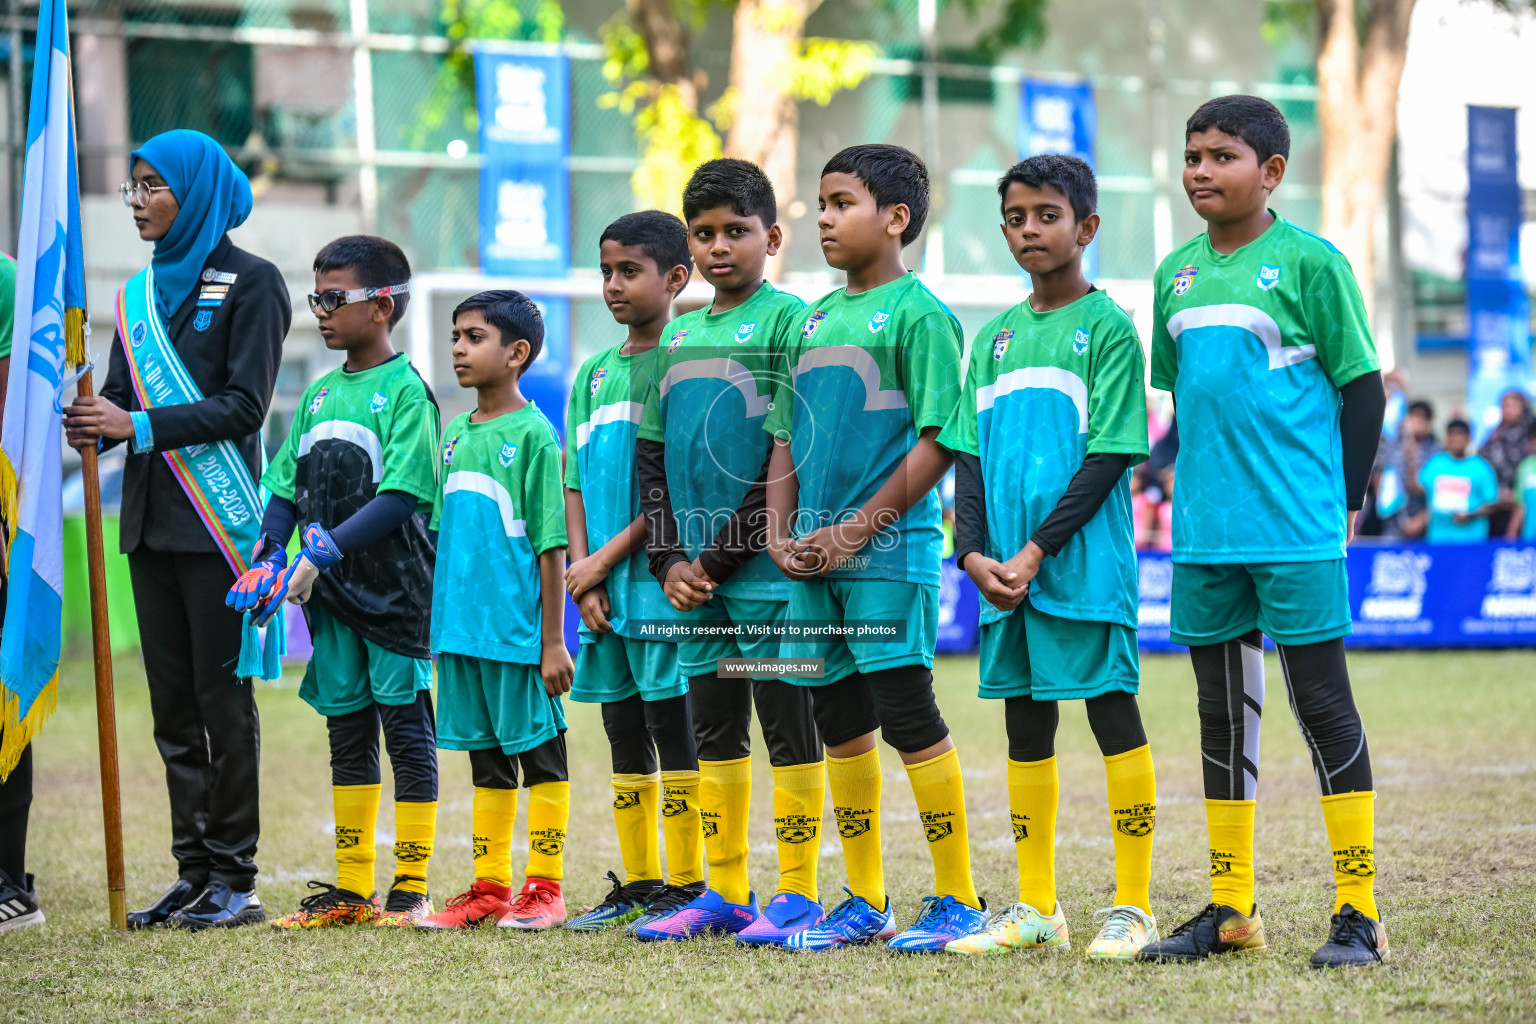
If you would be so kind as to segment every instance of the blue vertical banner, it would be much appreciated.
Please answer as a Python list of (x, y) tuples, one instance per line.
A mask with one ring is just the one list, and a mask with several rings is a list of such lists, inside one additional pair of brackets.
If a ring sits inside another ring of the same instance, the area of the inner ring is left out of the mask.
[(1468, 191), (1467, 205), (1468, 233), (1466, 268), (1469, 327), (1469, 361), (1468, 406), (1476, 437), (1481, 440), (1500, 422), (1500, 396), (1513, 387), (1532, 392), (1530, 312), (1521, 274), (1519, 236), (1523, 214), (1523, 200), (1518, 178), (1516, 109), (1468, 106)]
[[(1092, 89), (1088, 82), (1067, 83), (1026, 77), (1021, 84), (1020, 118), (1018, 143), (1020, 158), (1050, 153), (1076, 156), (1096, 168), (1093, 152), (1096, 135), (1097, 115)], [(1084, 253), (1084, 273), (1091, 281), (1098, 275), (1098, 253), (1096, 240)]]
[(481, 268), (487, 274), (511, 276), (565, 276), (570, 265), (570, 183), (569, 172), (571, 100), (569, 58), (563, 54), (548, 56), (507, 52), (487, 44), (475, 52), (481, 154), (480, 239)]
[(542, 352), (519, 380), (520, 391), (527, 398), (535, 402), (551, 421), (564, 439), (566, 413), (573, 372), (570, 343), (571, 331), (571, 305), (568, 297), (531, 294), (540, 312), (545, 326), (545, 342)]

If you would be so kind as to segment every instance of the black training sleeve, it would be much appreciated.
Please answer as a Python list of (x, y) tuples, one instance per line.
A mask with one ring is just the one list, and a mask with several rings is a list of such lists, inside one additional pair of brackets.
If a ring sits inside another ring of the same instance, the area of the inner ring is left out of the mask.
[(772, 450), (770, 441), (760, 474), (749, 489), (738, 509), (716, 534), (709, 547), (699, 555), (700, 568), (717, 584), (725, 581), (738, 569), (767, 546), (767, 512), (766, 487)]
[(984, 480), (979, 457), (969, 453), (956, 451), (954, 455), (955, 482), (954, 532), (956, 548), (956, 564), (962, 568), (968, 554), (974, 552), (985, 553), (987, 534)]
[(361, 508), (331, 531), (333, 539), (344, 557), (364, 549), (405, 523), (417, 509), (418, 500), (416, 496), (403, 491), (387, 490), (379, 493)]
[(271, 495), (265, 508), (260, 530), (262, 550), (258, 558), (264, 557), (270, 553), (268, 545), (278, 549), (286, 548), (296, 526), (297, 520), (297, 511), (295, 503), (274, 493)]
[(1341, 428), (1347, 508), (1352, 512), (1363, 508), (1373, 465), (1381, 441), (1386, 399), (1381, 373), (1372, 371), (1355, 378), (1339, 389), (1342, 403), (1340, 424)]
[(1056, 555), (1093, 516), (1103, 504), (1130, 464), (1131, 455), (1125, 453), (1090, 453), (1085, 459), (1052, 512), (1030, 538), (1050, 556)]
[(689, 561), (681, 545), (666, 480), (664, 443), (637, 438), (636, 447), (636, 464), (642, 511), (645, 516), (647, 532), (646, 544), (650, 570), (659, 582), (664, 582), (670, 566), (679, 561)]

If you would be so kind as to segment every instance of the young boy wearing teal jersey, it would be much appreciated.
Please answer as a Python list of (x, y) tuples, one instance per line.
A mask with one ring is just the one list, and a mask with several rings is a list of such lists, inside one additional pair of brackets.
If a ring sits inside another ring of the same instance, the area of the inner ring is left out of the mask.
[[(764, 552), (765, 475), (770, 442), (761, 429), (780, 368), (785, 337), (800, 321), (804, 304), (764, 280), (766, 260), (782, 242), (772, 185), (760, 168), (744, 160), (707, 161), (694, 172), (682, 195), (692, 260), (715, 291), (712, 304), (669, 323), (653, 366), (637, 446), (651, 568), (678, 613), (680, 663), (689, 683), (702, 784), (700, 794), (710, 888), (685, 907), (636, 925), (641, 940), (685, 940), (710, 931), (733, 933), (743, 945), (778, 945), (822, 918), (816, 874), (825, 776), (809, 695), (768, 673), (723, 677), (718, 670), (722, 660), (777, 658), (790, 586)], [(774, 775), (773, 803), (779, 872), (777, 891), (761, 910), (747, 875), (751, 766), (750, 723), (755, 705)]]
[(1342, 641), (1351, 630), (1344, 551), (1363, 500), (1381, 435), (1385, 395), (1361, 296), (1348, 262), (1331, 244), (1269, 212), (1267, 199), (1283, 178), (1289, 150), (1289, 127), (1274, 105), (1255, 96), (1227, 96), (1204, 103), (1187, 122), (1183, 184), (1207, 231), (1170, 253), (1155, 273), (1151, 385), (1174, 393), (1181, 445), (1175, 467), (1171, 636), (1189, 647), (1198, 687), (1213, 899), (1206, 909), (1140, 954), (1147, 960), (1188, 960), (1266, 945), (1254, 898), (1253, 826), (1263, 688), (1262, 633), (1276, 642), (1290, 701), (1312, 755), (1331, 848), (1337, 892), (1329, 938), (1311, 959), (1316, 967), (1379, 963), (1388, 953), (1374, 898), (1374, 792), (1364, 728), (1353, 700)]
[[(435, 554), (425, 519), (437, 487), (435, 459), (440, 419), (434, 397), (406, 356), (393, 350), (390, 331), (404, 313), (411, 269), (399, 247), (381, 238), (351, 235), (329, 243), (315, 258), (316, 292), (308, 298), (327, 348), (346, 352), (346, 363), (311, 384), (300, 401), (288, 436), (261, 481), (270, 494), (252, 567), (232, 588), (228, 603), (240, 610), (261, 607), (259, 618), (271, 619), (285, 599), (303, 605), (315, 649), (299, 691), (303, 699), (328, 718), (339, 878), (335, 886), (316, 881), (300, 909), (271, 923), (279, 929), (299, 929), (363, 923), (410, 926), (431, 912), (426, 870), (433, 850), (438, 783), (428, 639), (429, 602)], [(378, 735), (382, 727), (395, 777), (396, 876), (382, 909), (374, 888), (375, 833), (381, 784)], [(302, 530), (302, 550), (289, 567), (285, 549), (296, 525)]]
[[(1536, 453), (1521, 460), (1517, 468), (1513, 492), (1514, 507), (1507, 533), (1507, 538), (1528, 541), (1536, 540), (1536, 515), (1530, 512), (1531, 505), (1536, 503)], [(1532, 451), (1536, 452), (1536, 421), (1527, 430), (1527, 439)]]
[(1420, 482), (1425, 491), (1428, 514), (1425, 539), (1431, 543), (1479, 543), (1489, 539), (1489, 517), (1499, 509), (1499, 488), (1496, 474), (1491, 464), (1479, 455), (1470, 453), (1471, 429), (1468, 421), (1457, 419), (1447, 423), (1444, 449), (1429, 458), (1420, 472)]
[[(476, 410), (456, 417), (443, 433), (440, 478), (431, 523), (439, 535), (438, 568), (432, 595), (432, 648), (438, 655), (440, 748), (468, 751), (474, 787), (472, 826), (475, 878), (470, 888), (417, 927), (453, 929), (495, 924), (506, 929), (536, 930), (558, 927), (567, 920), (562, 892), (563, 854), (569, 811), (569, 787), (561, 694), (570, 691), (573, 667), (563, 636), (566, 531), (560, 481), (562, 455), (556, 430), (540, 409), (520, 393), (519, 379), (543, 348), (544, 324), (535, 303), (517, 291), (495, 290), (475, 294), (454, 308), (452, 358), (459, 385), (477, 390)], [(519, 765), (528, 794), (526, 884), (513, 896), (510, 846), (516, 812)]]
[[(772, 558), (793, 581), (788, 620), (818, 629), (856, 631), (787, 641), (786, 656), (823, 661), (824, 677), (799, 679), (814, 695), (816, 723), (827, 746), (829, 783), (848, 873), (850, 896), (816, 926), (791, 938), (791, 948), (814, 951), (886, 937), (894, 950), (934, 952), (987, 926), (985, 904), (975, 891), (970, 865), (966, 811), (959, 759), (933, 696), (931, 669), (936, 641), (942, 534), (937, 486), (953, 459), (935, 438), (954, 413), (960, 394), (962, 336), (958, 320), (902, 264), (902, 250), (920, 234), (931, 202), (927, 169), (914, 153), (892, 145), (861, 145), (842, 150), (824, 166), (819, 193), (821, 246), (828, 264), (847, 273), (847, 286), (816, 301), (789, 345), (788, 375), (764, 427), (775, 437), (768, 484)], [(905, 762), (935, 868), (936, 888), (911, 928), (899, 935), (885, 887), (881, 854), (880, 765), (874, 739), (877, 727)]]
[[(674, 298), (690, 277), (686, 227), (676, 216), (655, 210), (624, 215), (606, 228), (599, 242), (605, 300), (615, 320), (628, 328), (628, 339), (589, 358), (576, 373), (568, 410), (565, 492), (570, 561), (565, 580), (583, 621), (571, 699), (600, 704), (611, 751), (614, 816), (625, 873), (622, 881), (610, 871), (613, 889), (597, 907), (567, 923), (568, 930), (589, 931), (629, 923), (647, 911), (666, 912), (690, 902), (704, 891), (698, 760), (692, 732), (687, 681), (679, 669), (675, 638), (654, 636), (658, 627), (671, 622), (674, 610), (649, 572), (636, 468), (636, 434), (657, 346)], [(661, 878), (659, 828), (665, 831), (668, 867), (666, 885)]]
[(1040, 155), (1014, 165), (999, 182), (1004, 239), (1033, 284), (1029, 299), (989, 322), (975, 338), (961, 402), (938, 441), (956, 453), (956, 556), (986, 599), (981, 618), (981, 697), (1004, 700), (1009, 749), (1007, 772), (1020, 893), (1018, 903), (996, 915), (987, 931), (951, 942), (951, 953), (1069, 947), (1067, 921), (1055, 895), (1054, 854), (1059, 786), (1054, 746), (1059, 700), (1083, 700), (1105, 763), (1116, 881), (1115, 897), (1088, 952), (1095, 959), (1131, 959), (1158, 934), (1148, 895), (1156, 804), (1154, 769), (1136, 698), (1139, 686), (1137, 570), (1129, 486), (1129, 468), (1149, 456), (1143, 349), (1129, 316), (1084, 276), (1081, 255), (1098, 230), (1096, 181), (1087, 163), (1072, 156)]

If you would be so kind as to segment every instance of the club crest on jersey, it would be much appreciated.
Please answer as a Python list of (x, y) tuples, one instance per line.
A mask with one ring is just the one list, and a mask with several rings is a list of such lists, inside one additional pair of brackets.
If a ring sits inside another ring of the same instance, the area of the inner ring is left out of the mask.
[(195, 330), (199, 332), (205, 332), (211, 324), (212, 316), (211, 310), (205, 309), (197, 311), (194, 317), (193, 325)]
[(735, 343), (742, 344), (750, 341), (755, 331), (756, 322), (740, 324), (734, 335), (733, 340)]
[(509, 443), (504, 443), (501, 448), (499, 455), (499, 462), (504, 467), (508, 467), (514, 459), (517, 452), (517, 446)]
[(370, 410), (376, 414), (382, 412), (388, 402), (388, 397), (379, 391), (375, 391), (370, 402)]
[(878, 333), (883, 330), (890, 318), (890, 314), (883, 310), (878, 310), (868, 322), (868, 330), (872, 333)]
[(442, 461), (444, 465), (451, 465), (453, 461), (455, 449), (459, 438), (456, 436), (444, 442), (442, 450)]
[(992, 339), (993, 345), (993, 359), (1000, 361), (1005, 357), (1014, 336), (1014, 330), (1005, 328), (996, 333)]
[(1077, 329), (1073, 341), (1073, 349), (1076, 355), (1083, 355), (1088, 351), (1090, 340), (1090, 336), (1088, 332), (1082, 329)]
[(802, 327), (802, 338), (808, 340), (815, 334), (821, 324), (825, 319), (827, 314), (821, 310), (815, 310)]
[(602, 379), (605, 377), (607, 372), (605, 368), (597, 368), (591, 375), (589, 383), (589, 397), (595, 397), (600, 387)]
[(669, 341), (667, 349), (668, 354), (674, 353), (687, 337), (689, 333), (688, 329), (684, 329), (676, 332)]
[(1188, 291), (1192, 284), (1195, 276), (1199, 272), (1199, 268), (1193, 265), (1186, 265), (1177, 272), (1174, 279), (1173, 293), (1177, 296), (1182, 296)]
[(1266, 291), (1273, 289), (1279, 282), (1281, 271), (1281, 267), (1262, 264), (1255, 282), (1259, 288)]
[(323, 403), (329, 392), (329, 388), (323, 386), (316, 394), (309, 407), (309, 413), (312, 415), (318, 413)]

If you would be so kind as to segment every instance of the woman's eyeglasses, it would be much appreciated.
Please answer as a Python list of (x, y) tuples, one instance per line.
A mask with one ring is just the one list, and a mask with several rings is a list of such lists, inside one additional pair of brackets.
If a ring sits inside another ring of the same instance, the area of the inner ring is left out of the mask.
[(344, 290), (330, 290), (319, 293), (312, 293), (307, 296), (311, 313), (322, 311), (330, 313), (347, 304), (374, 298), (406, 294), (410, 289), (409, 281), (403, 284)]
[(154, 193), (170, 189), (169, 185), (154, 186), (141, 182), (126, 181), (119, 186), (119, 192), (124, 206), (132, 208), (145, 208), (152, 198)]

